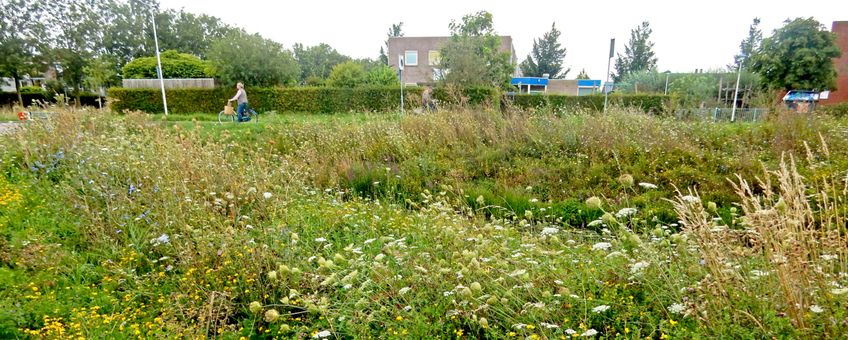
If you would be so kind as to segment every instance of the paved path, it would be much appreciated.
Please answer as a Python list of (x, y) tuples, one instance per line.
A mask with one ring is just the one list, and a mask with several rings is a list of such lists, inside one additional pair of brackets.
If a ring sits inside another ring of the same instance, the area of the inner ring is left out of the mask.
[(0, 135), (3, 135), (11, 133), (15, 129), (17, 128), (18, 123), (12, 122), (0, 122)]

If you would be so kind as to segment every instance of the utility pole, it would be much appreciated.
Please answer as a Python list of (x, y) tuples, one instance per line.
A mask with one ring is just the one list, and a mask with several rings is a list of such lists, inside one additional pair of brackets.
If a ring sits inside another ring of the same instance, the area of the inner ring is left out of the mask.
[(740, 60), (740, 62), (738, 66), (738, 71), (737, 78), (734, 95), (732, 112), (731, 115), (731, 122), (735, 121), (736, 111), (737, 101), (738, 97), (739, 85), (741, 77), (742, 62)]
[(158, 42), (158, 38), (156, 30), (155, 18), (155, 14), (153, 14), (151, 19), (153, 28), (155, 47), (156, 51), (157, 63), (157, 73), (160, 81), (160, 85), (163, 103), (164, 109), (164, 113), (167, 117), (168, 113), (168, 109), (165, 90), (163, 77), (163, 73), (161, 63), (159, 47)]
[(608, 68), (606, 74), (606, 80), (604, 84), (604, 94), (605, 92), (604, 101), (604, 108), (603, 112), (606, 113), (608, 102), (608, 95), (609, 91), (607, 88), (608, 82), (609, 84), (609, 79), (611, 63), (611, 59), (613, 58), (614, 54), (614, 48), (615, 40), (613, 37), (610, 42), (610, 47), (608, 61)]

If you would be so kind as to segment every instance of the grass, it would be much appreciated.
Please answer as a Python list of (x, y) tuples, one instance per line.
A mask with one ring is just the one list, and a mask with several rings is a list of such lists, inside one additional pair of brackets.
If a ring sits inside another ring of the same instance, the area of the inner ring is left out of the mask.
[(566, 337), (737, 338), (838, 337), (847, 333), (845, 298), (848, 284), (845, 224), (847, 149), (845, 120), (784, 114), (763, 123), (734, 125), (679, 121), (622, 111), (606, 115), (535, 115), (455, 111), (426, 116), (336, 115), (282, 115), (263, 117), (259, 123), (217, 125), (208, 115), (162, 116), (62, 113), (52, 120), (29, 123), (22, 132), (0, 138), (0, 337), (110, 337), (457, 338)]

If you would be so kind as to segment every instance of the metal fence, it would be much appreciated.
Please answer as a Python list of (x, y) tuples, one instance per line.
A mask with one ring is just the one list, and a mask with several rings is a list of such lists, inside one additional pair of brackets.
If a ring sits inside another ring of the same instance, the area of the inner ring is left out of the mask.
[[(164, 85), (166, 89), (191, 88), (214, 88), (215, 86), (214, 79), (210, 78), (194, 78), (192, 79), (164, 79)], [(122, 87), (127, 88), (160, 88), (160, 83), (159, 79), (123, 79), (122, 83)]]
[(675, 111), (675, 116), (680, 119), (706, 120), (713, 121), (726, 121), (755, 122), (763, 120), (769, 113), (769, 110), (764, 108), (737, 108), (736, 110), (735, 117), (733, 117), (732, 108), (706, 108), (702, 109), (679, 109)]

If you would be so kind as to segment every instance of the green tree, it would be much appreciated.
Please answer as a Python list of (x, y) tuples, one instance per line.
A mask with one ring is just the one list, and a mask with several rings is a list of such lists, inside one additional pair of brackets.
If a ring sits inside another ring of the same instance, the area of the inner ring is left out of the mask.
[(50, 41), (53, 52), (51, 56), (63, 82), (71, 89), (71, 94), (76, 97), (76, 102), (79, 106), (79, 96), (85, 84), (85, 74), (84, 70), (93, 59), (104, 52), (102, 43), (105, 31), (102, 23), (105, 21), (103, 14), (107, 12), (111, 3), (107, 1), (85, 0), (53, 0), (47, 8), (46, 15), (46, 21), (53, 29), (48, 30), (52, 35)]
[(626, 76), (631, 73), (641, 71), (648, 71), (656, 69), (657, 59), (653, 51), (654, 43), (649, 40), (652, 32), (648, 22), (646, 21), (639, 26), (631, 31), (630, 41), (625, 46), (625, 55), (618, 54), (615, 63), (615, 73), (613, 76), (614, 82), (619, 82)]
[(740, 43), (740, 53), (734, 56), (734, 64), (728, 65), (728, 69), (735, 70), (740, 63), (744, 69), (748, 69), (751, 64), (749, 57), (758, 49), (762, 41), (762, 32), (759, 28), (760, 20), (759, 18), (754, 18), (752, 23), (749, 28), (748, 36)]
[[(198, 78), (213, 77), (211, 64), (193, 55), (170, 50), (161, 53), (160, 56), (162, 67), (163, 78)], [(122, 74), (124, 78), (134, 78), (147, 79), (158, 78), (157, 69), (157, 60), (155, 56), (134, 59), (122, 67)]]
[(395, 70), (388, 66), (384, 65), (380, 65), (374, 67), (368, 71), (366, 79), (366, 83), (369, 85), (378, 86), (387, 86), (398, 85), (398, 78)]
[(44, 69), (43, 52), (46, 46), (42, 43), (46, 37), (46, 30), (41, 23), (45, 4), (43, 1), (33, 0), (11, 0), (0, 3), (0, 76), (12, 78), (14, 83), (19, 103), (23, 103), (20, 88), (20, 81), (24, 76), (34, 74)]
[(553, 23), (550, 31), (545, 33), (541, 38), (534, 40), (532, 51), (520, 65), (522, 72), (525, 76), (540, 77), (547, 73), (552, 78), (563, 78), (569, 73), (570, 69), (563, 70), (562, 66), (563, 60), (566, 55), (566, 49), (559, 44), (560, 32)]
[(834, 42), (834, 35), (830, 32), (820, 23), (812, 18), (799, 18), (792, 20), (787, 20), (784, 26), (776, 30), (771, 37), (764, 39), (760, 47), (751, 57), (751, 69), (762, 77), (764, 86), (771, 89), (779, 89), (790, 90), (796, 89), (817, 90), (836, 90), (836, 74), (833, 59), (841, 55), (840, 51)]
[(458, 84), (463, 86), (474, 85), (483, 85), (504, 87), (509, 86), (509, 82), (515, 68), (509, 53), (501, 51), (501, 38), (494, 32), (492, 15), (484, 11), (467, 15), (463, 17), (461, 22), (452, 21), (449, 26), (451, 33), (451, 39), (442, 46), (440, 67), (448, 71), (442, 81), (447, 84)]
[(94, 60), (87, 66), (83, 70), (86, 75), (85, 82), (88, 87), (93, 90), (97, 90), (98, 96), (98, 104), (102, 110), (102, 99), (99, 97), (104, 95), (102, 88), (116, 82), (115, 60), (111, 57), (107, 55), (103, 55)]
[(582, 69), (578, 75), (576, 79), (581, 80), (586, 80), (591, 79), (586, 72), (585, 69)]
[(402, 37), (405, 35), (402, 31), (403, 21), (396, 24), (392, 24), (387, 34), (387, 39), (384, 43), (384, 46), (382, 46), (380, 52), (379, 61), (385, 65), (388, 65), (388, 58), (387, 54), (388, 48), (388, 39), (394, 37)]
[(296, 83), (300, 72), (298, 64), (291, 52), (284, 50), (279, 43), (263, 38), (257, 34), (250, 35), (242, 31), (235, 31), (212, 43), (209, 50), (209, 60), (218, 76), (224, 83), (233, 84), (239, 81), (252, 86), (271, 86)]
[(300, 81), (304, 83), (307, 78), (316, 77), (322, 79), (327, 79), (332, 69), (339, 64), (350, 60), (348, 56), (343, 55), (327, 44), (323, 43), (305, 48), (302, 44), (296, 43), (293, 47), (293, 52), (301, 71), (300, 77)]
[(366, 82), (366, 72), (363, 66), (359, 63), (352, 61), (347, 61), (334, 66), (327, 80), (327, 85), (334, 87), (354, 87), (362, 85)]

